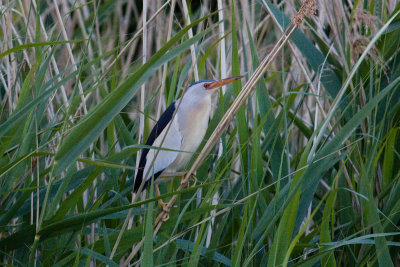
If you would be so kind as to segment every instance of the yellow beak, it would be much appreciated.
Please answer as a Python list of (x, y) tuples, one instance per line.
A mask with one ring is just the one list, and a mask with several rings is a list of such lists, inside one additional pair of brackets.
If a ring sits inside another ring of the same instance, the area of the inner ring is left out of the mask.
[(207, 91), (208, 90), (218, 88), (223, 86), (224, 85), (229, 84), (235, 81), (242, 79), (245, 76), (234, 76), (236, 77), (231, 77), (227, 78), (212, 82), (208, 83), (204, 85)]

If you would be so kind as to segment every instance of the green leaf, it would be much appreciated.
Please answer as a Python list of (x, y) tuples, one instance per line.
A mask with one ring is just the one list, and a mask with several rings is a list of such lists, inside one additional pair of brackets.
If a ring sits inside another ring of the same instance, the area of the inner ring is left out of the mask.
[(270, 253), (268, 260), (268, 266), (276, 266), (282, 264), (283, 262), (292, 237), (294, 226), (296, 220), (297, 210), (299, 206), (300, 195), (301, 191), (296, 185), (296, 184), (300, 184), (300, 180), (303, 175), (305, 171), (305, 167), (307, 164), (307, 160), (311, 147), (312, 142), (309, 142), (301, 157), (300, 162), (294, 175), (292, 183), (290, 189), (291, 193), (294, 194), (284, 212), (275, 235)]
[(244, 234), (246, 227), (247, 222), (248, 224), (247, 215), (248, 211), (249, 203), (246, 202), (244, 205), (245, 205), (243, 216), (241, 219), (241, 223), (238, 235), (236, 247), (234, 251), (233, 258), (232, 263), (233, 261), (233, 266), (241, 266), (240, 261), (241, 263), (241, 256), (243, 251), (243, 247), (246, 239)]
[[(144, 246), (143, 257), (142, 262), (143, 266), (149, 266), (149, 267), (154, 265), (153, 260), (153, 210), (154, 202), (150, 202), (147, 206), (146, 218), (145, 223), (145, 227)], [(153, 197), (154, 183), (153, 178), (152, 181), (150, 188), (150, 193), (149, 197), (151, 198)]]
[(120, 265), (101, 254), (96, 252), (97, 251), (89, 250), (88, 248), (84, 248), (80, 250), (80, 254), (81, 253), (88, 256), (88, 259), (93, 258), (98, 260), (103, 263), (107, 265), (112, 266), (118, 267)]
[[(194, 244), (192, 241), (181, 239), (177, 239), (176, 241), (177, 245), (180, 249), (189, 251), (193, 251)], [(227, 266), (232, 266), (232, 263), (230, 259), (223, 255), (217, 252), (215, 252), (211, 255), (213, 255), (213, 260), (214, 260)], [(201, 250), (202, 255), (204, 255), (207, 249), (206, 247), (202, 247)]]
[[(334, 201), (336, 197), (337, 188), (334, 191), (330, 192), (324, 207), (322, 220), (321, 227), (320, 239), (320, 243), (327, 243), (331, 242), (331, 234), (333, 237), (333, 233), (331, 233), (329, 227), (329, 223), (334, 223)], [(336, 262), (334, 252), (333, 254), (333, 251), (329, 253), (324, 255), (321, 259), (321, 265), (323, 266), (332, 267), (336, 266)], [(326, 248), (322, 246), (320, 249), (321, 254)]]
[[(238, 134), (240, 150), (242, 168), (244, 173), (248, 173), (248, 130), (245, 112), (245, 108), (243, 105), (239, 110), (236, 115), (236, 119), (238, 130)], [(240, 72), (239, 53), (237, 35), (238, 33), (236, 27), (234, 5), (232, 5), (232, 11), (231, 9), (232, 19), (232, 76), (238, 76), (242, 74)], [(234, 81), (233, 85), (236, 97), (238, 95), (241, 89), (241, 85), (240, 81)]]
[(382, 187), (385, 188), (391, 183), (393, 174), (394, 155), (396, 136), (397, 136), (398, 128), (393, 128), (390, 132), (387, 139), (385, 149), (383, 165), (382, 183)]
[[(280, 158), (287, 158), (286, 152), (283, 147), (283, 142), (280, 133), (279, 120), (276, 120), (274, 113), (272, 108), (273, 106), (269, 98), (268, 90), (265, 82), (261, 80), (256, 84), (256, 93), (259, 110), (261, 117), (267, 116), (266, 122), (262, 124), (264, 133), (267, 137), (265, 142), (267, 147), (270, 151), (270, 156), (271, 158), (270, 163), (273, 175), (276, 180), (283, 186), (286, 184), (286, 180), (280, 181), (280, 177), (284, 177), (288, 174), (287, 165), (282, 163)], [(253, 69), (256, 69), (260, 64), (256, 48), (249, 27), (247, 27), (247, 31), (249, 36), (249, 40), (252, 62)]]
[(84, 42), (88, 40), (84, 39), (80, 39), (78, 40), (58, 41), (46, 42), (42, 42), (32, 43), (15, 46), (12, 48), (0, 54), (0, 58), (1, 58), (10, 54), (14, 52), (20, 51), (28, 48), (46, 46), (51, 46), (60, 44), (75, 43)]

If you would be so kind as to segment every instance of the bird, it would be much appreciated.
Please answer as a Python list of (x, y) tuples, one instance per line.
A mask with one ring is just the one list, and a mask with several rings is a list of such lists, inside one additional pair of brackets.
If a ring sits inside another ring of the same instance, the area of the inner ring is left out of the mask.
[[(151, 183), (152, 177), (154, 181), (156, 196), (160, 194), (156, 181), (162, 174), (175, 173), (183, 168), (188, 162), (202, 141), (207, 130), (212, 108), (212, 96), (216, 93), (218, 88), (238, 80), (244, 76), (236, 76), (218, 80), (203, 80), (193, 83), (186, 89), (181, 97), (170, 105), (161, 116), (153, 128), (145, 144), (148, 146), (156, 147), (162, 149), (157, 149), (146, 147), (141, 150), (139, 163), (134, 182), (134, 193), (145, 190)], [(159, 199), (160, 206), (165, 209), (165, 204)]]

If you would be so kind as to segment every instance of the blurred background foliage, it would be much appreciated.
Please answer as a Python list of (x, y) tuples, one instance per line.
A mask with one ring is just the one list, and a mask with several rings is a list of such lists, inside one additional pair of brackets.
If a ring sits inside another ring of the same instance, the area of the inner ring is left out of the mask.
[[(270, 51), (301, 4), (299, 0), (169, 1), (43, 1), (15, 0), (0, 3), (0, 102), (0, 257), (4, 265), (115, 266), (125, 261), (133, 246), (144, 238), (144, 245), (130, 262), (144, 265), (221, 266), (399, 266), (400, 262), (400, 158), (399, 122), (400, 110), (400, 5), (398, 0), (345, 0), (317, 1), (317, 15), (306, 19), (277, 57), (211, 153), (196, 172), (199, 184), (180, 192), (169, 217), (153, 238), (153, 221), (160, 211), (150, 194), (131, 204), (137, 154), (153, 126), (166, 107), (180, 96), (182, 90), (197, 79), (217, 79), (240, 74), (249, 76)], [(214, 115), (210, 122), (207, 139), (241, 88), (241, 86), (223, 88), (215, 101)], [(180, 181), (171, 181), (160, 185), (164, 200), (168, 200)], [(132, 212), (126, 231), (120, 231), (130, 208)]]

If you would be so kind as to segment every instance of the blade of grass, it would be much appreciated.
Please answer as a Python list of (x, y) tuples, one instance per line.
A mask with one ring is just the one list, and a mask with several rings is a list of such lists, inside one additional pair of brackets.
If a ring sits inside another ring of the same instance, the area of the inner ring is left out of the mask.
[[(146, 218), (145, 223), (145, 234), (144, 245), (143, 258), (142, 260), (143, 266), (153, 266), (153, 213), (153, 208), (154, 202), (150, 202), (147, 206)], [(149, 197), (152, 198), (154, 194), (153, 192), (154, 188), (154, 183), (152, 180), (152, 184), (150, 187), (150, 193)]]

